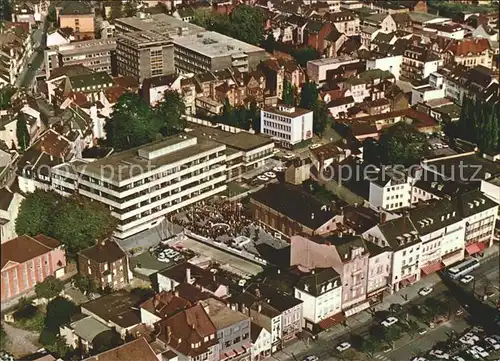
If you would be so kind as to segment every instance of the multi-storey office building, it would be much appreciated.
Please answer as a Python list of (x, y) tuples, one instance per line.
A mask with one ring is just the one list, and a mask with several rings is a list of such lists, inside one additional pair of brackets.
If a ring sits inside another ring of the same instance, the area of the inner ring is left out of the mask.
[(60, 169), (53, 173), (54, 182), (62, 193), (71, 193), (75, 181), (74, 177), (65, 175), (77, 173), (77, 188), (79, 193), (110, 207), (113, 216), (119, 220), (115, 236), (122, 239), (154, 226), (163, 220), (166, 215), (218, 193), (226, 189), (226, 163), (225, 145), (207, 139), (184, 135), (170, 137), (141, 147), (132, 149), (83, 165), (78, 165), (76, 169)]
[(45, 51), (45, 59), (46, 77), (49, 78), (53, 69), (63, 66), (76, 65), (82, 65), (96, 72), (105, 71), (112, 75), (116, 75), (116, 38), (109, 38), (107, 39), (97, 39), (72, 43), (68, 44), (59, 45)]
[(175, 49), (175, 67), (177, 72), (184, 73), (201, 73), (209, 71), (215, 71), (230, 68), (235, 68), (242, 72), (255, 69), (261, 60), (267, 59), (266, 50), (243, 42), (212, 31), (207, 31), (192, 35), (183, 36), (174, 39)]
[(261, 111), (261, 127), (262, 133), (271, 136), (285, 147), (290, 148), (303, 141), (312, 138), (313, 134), (313, 112), (309, 110), (298, 108), (291, 106), (281, 105), (276, 108), (266, 108)]
[(140, 31), (136, 32), (129, 32), (118, 36), (117, 41), (117, 63), (118, 73), (121, 75), (133, 76), (141, 82), (146, 78), (170, 74), (174, 72), (173, 55), (174, 49), (172, 41), (170, 38), (155, 32), (147, 31)]

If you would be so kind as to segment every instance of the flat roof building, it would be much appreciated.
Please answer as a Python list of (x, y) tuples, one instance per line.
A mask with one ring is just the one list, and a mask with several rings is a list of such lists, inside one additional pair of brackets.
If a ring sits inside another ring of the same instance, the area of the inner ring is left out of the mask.
[(174, 39), (175, 49), (175, 67), (178, 72), (191, 73), (200, 73), (208, 71), (215, 71), (233, 67), (243, 72), (256, 68), (260, 61), (267, 58), (265, 50), (256, 46), (246, 43), (213, 31), (206, 31), (197, 34), (184, 36)]
[(133, 76), (140, 82), (147, 78), (170, 74), (174, 72), (173, 56), (174, 48), (171, 38), (152, 31), (135, 31), (118, 35), (117, 41), (117, 62), (118, 74), (126, 76)]
[(96, 72), (105, 71), (112, 75), (116, 75), (116, 38), (109, 38), (107, 39), (95, 39), (56, 46), (45, 51), (45, 59), (46, 77), (48, 80), (53, 69), (63, 66), (76, 65), (82, 65)]
[(313, 111), (285, 105), (280, 105), (275, 108), (264, 108), (261, 112), (261, 132), (272, 137), (284, 147), (291, 148), (305, 140), (311, 139), (313, 135)]
[(324, 82), (327, 77), (327, 70), (333, 70), (338, 69), (340, 66), (359, 62), (359, 59), (354, 58), (346, 55), (347, 56), (341, 56), (329, 58), (325, 58), (314, 60), (308, 61), (306, 65), (307, 69), (307, 73), (310, 80), (317, 83)]
[[(170, 213), (207, 198), (226, 189), (226, 146), (210, 140), (187, 135), (169, 137), (147, 145), (135, 148), (77, 167), (78, 179), (77, 189), (80, 194), (107, 205), (111, 209), (112, 215), (119, 220), (115, 236), (122, 239), (157, 225)], [(60, 168), (57, 173), (59, 188), (64, 186), (64, 174)], [(71, 188), (72, 181), (71, 176), (68, 180)]]

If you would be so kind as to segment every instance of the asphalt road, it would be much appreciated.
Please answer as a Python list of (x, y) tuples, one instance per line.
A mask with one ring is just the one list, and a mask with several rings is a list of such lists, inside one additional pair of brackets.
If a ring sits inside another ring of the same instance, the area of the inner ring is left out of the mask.
[[(363, 337), (368, 336), (370, 328), (379, 321), (372, 320), (355, 328), (346, 327), (346, 333), (339, 337), (323, 340), (315, 341), (306, 351), (294, 355), (294, 357), (290, 357), (289, 361), (296, 360), (300, 361), (307, 356), (311, 355), (315, 355), (321, 360), (326, 360), (339, 355), (335, 348), (339, 344), (346, 341), (350, 341), (353, 334)], [(402, 361), (411, 358), (413, 347), (421, 351), (425, 351), (433, 346), (432, 345), (439, 341), (442, 336), (441, 327), (429, 333), (412, 344), (407, 348), (404, 346), (388, 354), (383, 358), (378, 359), (385, 360)], [(485, 282), (484, 279), (498, 280), (499, 266), (499, 258), (497, 256), (484, 263), (472, 273), (477, 277), (477, 283)], [(434, 290), (432, 294), (427, 297), (432, 297), (443, 300), (446, 300), (448, 296), (446, 292), (448, 288), (441, 282), (434, 286)], [(406, 307), (416, 304), (422, 304), (426, 297), (419, 297), (404, 306)], [(406, 358), (401, 358), (404, 353)], [(395, 356), (391, 355), (395, 352)], [(455, 324), (452, 321), (451, 325)]]
[(32, 36), (33, 42), (34, 51), (29, 61), (25, 66), (17, 80), (16, 86), (30, 89), (35, 79), (36, 74), (42, 65), (44, 61), (44, 52), (46, 45), (46, 39), (47, 23), (44, 19)]

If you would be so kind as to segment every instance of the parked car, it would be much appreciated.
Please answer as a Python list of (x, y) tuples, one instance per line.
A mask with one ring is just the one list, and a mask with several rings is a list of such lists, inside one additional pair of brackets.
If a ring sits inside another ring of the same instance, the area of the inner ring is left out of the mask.
[(347, 342), (344, 342), (340, 344), (336, 347), (337, 351), (342, 352), (343, 352), (351, 348), (351, 344)]
[(498, 341), (494, 338), (490, 337), (486, 337), (485, 340), (488, 344), (490, 344), (493, 349), (495, 350), (499, 350), (500, 348), (500, 342)]
[(399, 321), (396, 317), (391, 317), (393, 316), (386, 318), (385, 320), (381, 322), (382, 325), (386, 327), (389, 327), (395, 324)]
[(452, 360), (457, 361), (465, 361), (465, 359), (460, 356), (457, 355), (453, 357)]
[(460, 279), (460, 282), (464, 284), (467, 284), (473, 281), (474, 280), (474, 276), (472, 275), (468, 275), (464, 276), (464, 277)]
[(431, 287), (425, 287), (421, 289), (420, 289), (418, 293), (418, 294), (422, 296), (426, 296), (430, 294), (433, 290), (433, 288)]
[(318, 357), (314, 355), (311, 355), (306, 357), (302, 360), (305, 361), (318, 361), (319, 359)]
[(427, 333), (427, 329), (423, 328), (420, 328), (418, 331), (419, 335), (423, 335), (423, 334)]
[(477, 345), (473, 345), (471, 349), (475, 351), (480, 356), (484, 358), (485, 357), (489, 357), (490, 354), (482, 347)]
[(387, 345), (383, 347), (382, 350), (384, 353), (388, 353), (388, 352), (392, 351), (392, 347), (391, 346), (387, 346)]
[(431, 350), (429, 354), (432, 356), (433, 356), (440, 359), (449, 359), (450, 357), (450, 355), (441, 350)]

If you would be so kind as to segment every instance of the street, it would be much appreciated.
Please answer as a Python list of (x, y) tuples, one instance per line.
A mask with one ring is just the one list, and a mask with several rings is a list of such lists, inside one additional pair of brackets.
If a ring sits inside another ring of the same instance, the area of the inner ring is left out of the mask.
[[(281, 361), (299, 361), (310, 355), (315, 355), (321, 360), (327, 360), (339, 354), (334, 348), (339, 344), (350, 340), (352, 334), (364, 337), (368, 336), (370, 328), (376, 323), (368, 311), (364, 311), (359, 314), (349, 318), (347, 323), (348, 327), (338, 325), (338, 330), (323, 333), (323, 337), (306, 347), (305, 342), (299, 341), (272, 356)], [(409, 360), (415, 351), (424, 351), (430, 349), (434, 344), (443, 339), (448, 331), (456, 327), (459, 332), (467, 325), (463, 318), (457, 318), (443, 324), (437, 328), (394, 350), (386, 354), (379, 354), (376, 359), (388, 361), (389, 360), (396, 361)], [(448, 296), (446, 286), (441, 282), (437, 274), (433, 274), (401, 292), (408, 295), (411, 304), (423, 304), (427, 297), (432, 297), (446, 301)], [(476, 288), (478, 292), (481, 286), (486, 284), (488, 279), (498, 285), (499, 267), (498, 254), (483, 263), (472, 273), (476, 278)], [(383, 304), (376, 307), (377, 311), (387, 309), (391, 303), (402, 303), (403, 298), (396, 294), (387, 297)], [(417, 295), (415, 291), (422, 287), (432, 285), (435, 289), (429, 296), (423, 297)], [(398, 296), (400, 301), (396, 301)]]
[(31, 88), (35, 79), (36, 74), (43, 64), (44, 60), (44, 52), (46, 45), (46, 40), (47, 24), (45, 16), (42, 21), (42, 22), (33, 34), (33, 47), (34, 51), (29, 60), (24, 66), (23, 69), (18, 77), (15, 85), (18, 87)]

